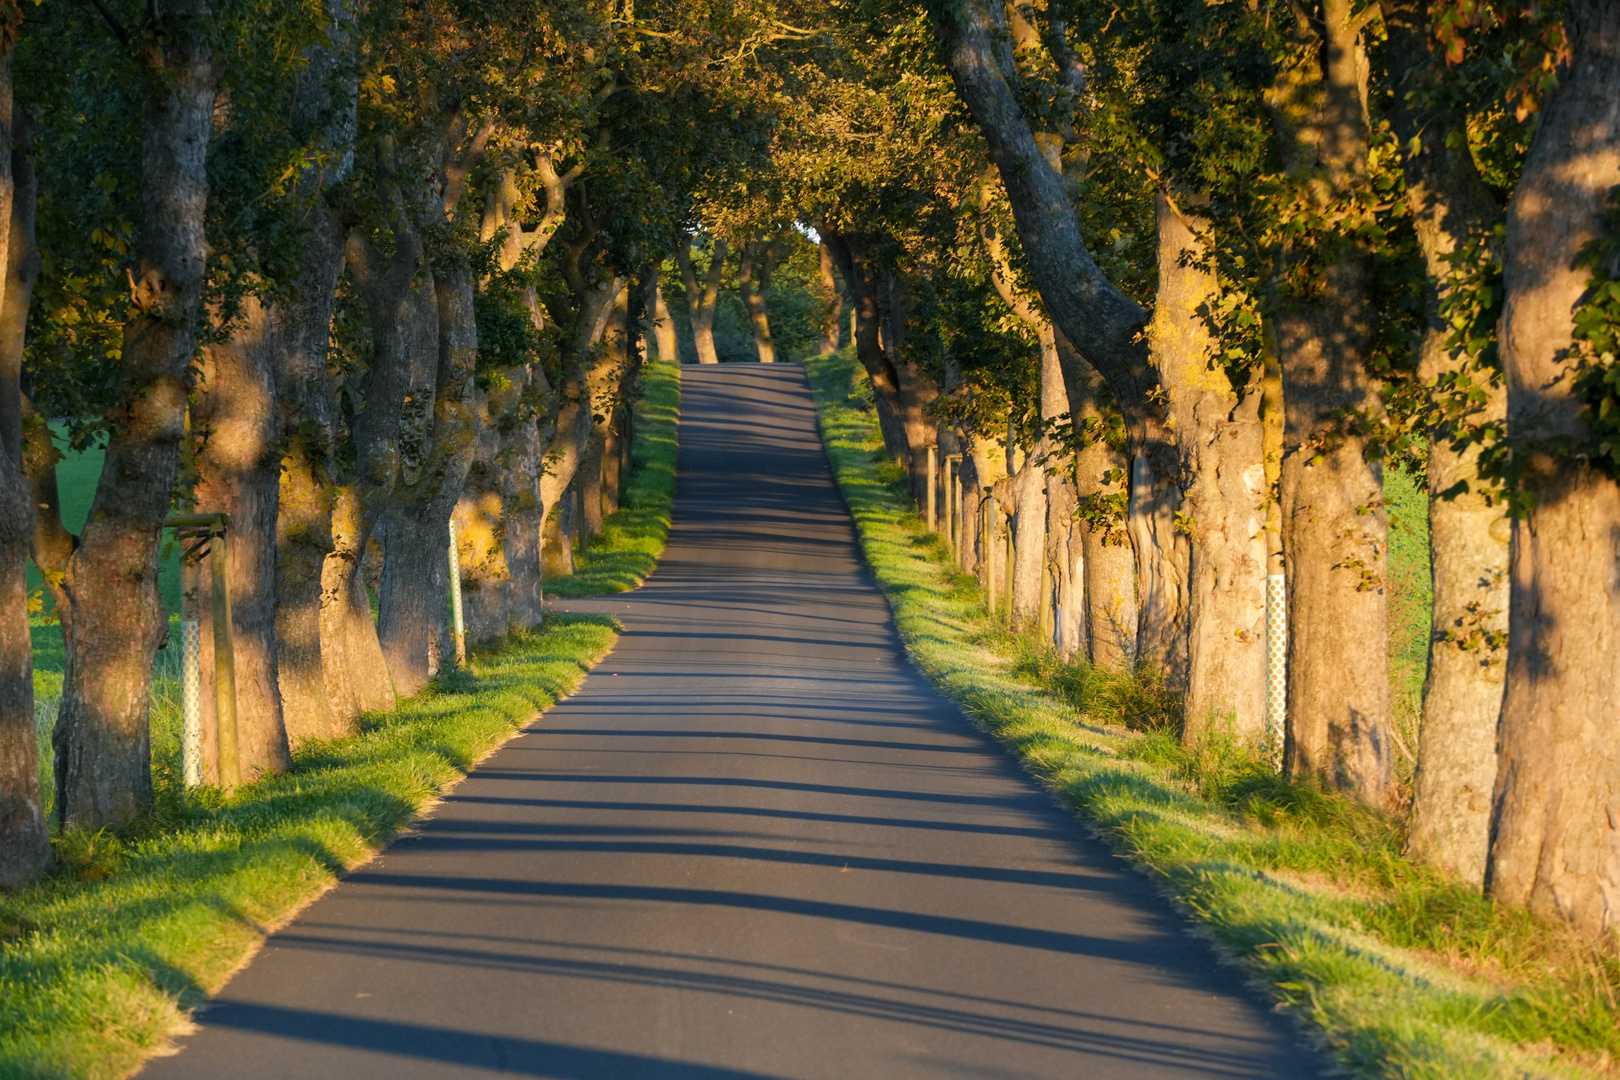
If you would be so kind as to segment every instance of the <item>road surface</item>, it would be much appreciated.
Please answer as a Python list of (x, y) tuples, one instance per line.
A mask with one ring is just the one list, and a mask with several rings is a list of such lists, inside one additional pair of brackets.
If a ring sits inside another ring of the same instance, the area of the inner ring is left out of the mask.
[(852, 523), (828, 472), (801, 367), (724, 366), (684, 368), (676, 521), (660, 569), (636, 594), (563, 606), (617, 614), (626, 633), (582, 688), (486, 761), (416, 830), (307, 909), (227, 986), (178, 1055), (151, 1062), (146, 1078), (466, 1078), (498, 1075), (623, 1080), (1311, 1077), (1325, 1066), (1137, 875), (1094, 840), (912, 669), (855, 545)]

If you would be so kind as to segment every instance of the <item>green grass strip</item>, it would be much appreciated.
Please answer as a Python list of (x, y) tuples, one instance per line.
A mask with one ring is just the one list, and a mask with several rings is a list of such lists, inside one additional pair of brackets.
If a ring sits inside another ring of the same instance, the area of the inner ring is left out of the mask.
[(865, 554), (917, 667), (1010, 750), (1097, 834), (1155, 879), (1221, 952), (1355, 1075), (1370, 1077), (1549, 1077), (1610, 1075), (1611, 1054), (1620, 1048), (1611, 961), (1545, 944), (1556, 932), (1518, 913), (1498, 911), (1476, 894), (1402, 860), (1398, 827), (1337, 797), (1285, 782), (1233, 757), (1206, 762), (1168, 738), (1103, 724), (1053, 691), (1030, 647), (986, 620), (977, 584), (946, 563), (943, 541), (925, 531), (884, 453), (862, 374), (846, 353), (807, 362), (829, 460), (855, 520)]
[[(299, 747), (292, 772), (247, 786), (227, 800), (211, 789), (187, 791), (172, 782), (173, 769), (154, 769), (158, 803), (152, 817), (123, 834), (71, 835), (58, 841), (59, 871), (36, 885), (0, 896), (0, 1077), (116, 1078), (126, 1075), (188, 1025), (188, 1015), (250, 958), (265, 936), (333, 885), (341, 872), (365, 862), (471, 768), (533, 718), (573, 690), (616, 641), (616, 625), (606, 616), (549, 616), (544, 629), (474, 653), (465, 668), (444, 675), (391, 713), (366, 716), (357, 737)], [(648, 370), (636, 450), (637, 471), (628, 482), (624, 510), (605, 521), (606, 533), (592, 548), (585, 583), (607, 592), (632, 587), (650, 572), (667, 536), (673, 492), (678, 384), (675, 368), (659, 365)]]
[(643, 368), (641, 397), (636, 420), (633, 470), (621, 496), (620, 509), (603, 522), (603, 535), (592, 539), (576, 559), (575, 573), (546, 584), (549, 595), (572, 597), (624, 592), (639, 586), (652, 571), (662, 553), (670, 529), (677, 455), (676, 433), (679, 410), (679, 366), (659, 363)]

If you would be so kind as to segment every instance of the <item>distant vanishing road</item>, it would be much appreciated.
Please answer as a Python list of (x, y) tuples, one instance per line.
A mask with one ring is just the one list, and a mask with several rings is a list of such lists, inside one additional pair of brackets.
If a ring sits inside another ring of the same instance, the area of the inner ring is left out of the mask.
[(851, 521), (827, 469), (802, 368), (733, 366), (684, 368), (676, 524), (659, 570), (638, 593), (566, 606), (617, 614), (626, 633), (577, 694), (544, 715), (460, 784), (428, 821), (304, 912), (230, 983), (179, 1055), (151, 1062), (143, 1078), (384, 1078), (520, 1076), (617, 1080), (1313, 1077), (1326, 1067), (1129, 868), (1094, 840), (912, 669), (856, 547)]

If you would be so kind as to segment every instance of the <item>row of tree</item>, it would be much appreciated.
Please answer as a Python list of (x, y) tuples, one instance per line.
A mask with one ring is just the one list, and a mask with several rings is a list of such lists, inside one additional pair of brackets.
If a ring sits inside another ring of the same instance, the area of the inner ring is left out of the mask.
[[(1612, 190), (1620, 179), (1620, 6), (1600, 0), (1522, 6), (1478, 0), (1212, 4), (1197, 0), (856, 0), (797, 8), (764, 0), (318, 4), (107, 3), (11, 14), (12, 123), (0, 407), (8, 458), (0, 635), (6, 881), (37, 873), (46, 852), (31, 773), (22, 559), (31, 550), (63, 626), (69, 662), (55, 745), (62, 820), (83, 828), (131, 821), (150, 800), (145, 717), (153, 653), (166, 630), (155, 587), (162, 519), (176, 503), (230, 513), (243, 668), (244, 756), (255, 769), (285, 768), (287, 740), (343, 734), (358, 712), (420, 687), (444, 654), (444, 523), (457, 516), (474, 634), (493, 635), (538, 618), (544, 535), (595, 529), (622, 452), (644, 332), (660, 355), (712, 362), (720, 293), (735, 291), (761, 360), (773, 359), (772, 274), (814, 300), (823, 349), (847, 335), (870, 379), (884, 442), (925, 499), (930, 451), (952, 460), (960, 559), (1024, 621), (1099, 663), (1152, 666), (1185, 696), (1184, 738), (1262, 736), (1266, 577), (1285, 573), (1289, 632), (1284, 770), (1386, 809), (1401, 810), (1389, 665), (1387, 465), (1422, 470), (1429, 484), (1434, 606), (1410, 824), (1412, 856), (1590, 931), (1611, 926), (1615, 889), (1620, 523), (1614, 360), (1620, 293)], [(49, 419), (76, 448), (104, 442), (108, 458), (88, 525), (75, 537), (59, 525)]]
[[(1409, 816), (1410, 853), (1514, 903), (1596, 932), (1620, 920), (1615, 723), (1620, 714), (1620, 496), (1615, 409), (1620, 140), (1620, 6), (1587, 0), (1525, 8), (1476, 0), (1223, 4), (1175, 0), (854, 4), (841, 11), (842, 53), (796, 75), (794, 123), (778, 136), (771, 180), (816, 228), (853, 304), (855, 351), (871, 380), (883, 439), (924, 501), (931, 453), (960, 459), (961, 502), (1000, 511), (958, 520), (961, 560), (1026, 623), (1100, 662), (1151, 665), (1185, 696), (1184, 739), (1224, 729), (1258, 741), (1265, 719), (1265, 578), (1285, 573), (1288, 632), (1284, 771)], [(1387, 639), (1389, 530), (1383, 471), (1395, 464), (1427, 477), (1434, 602), (1415, 782), (1400, 785)]]

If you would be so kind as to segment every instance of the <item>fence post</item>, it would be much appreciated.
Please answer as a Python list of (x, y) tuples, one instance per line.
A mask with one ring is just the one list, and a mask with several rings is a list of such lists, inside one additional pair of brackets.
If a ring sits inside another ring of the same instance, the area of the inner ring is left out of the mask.
[(928, 529), (931, 533), (937, 531), (936, 500), (937, 474), (937, 445), (930, 444), (926, 449), (927, 483), (926, 508), (926, 516)]

